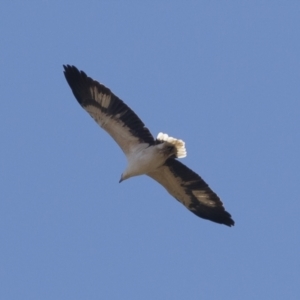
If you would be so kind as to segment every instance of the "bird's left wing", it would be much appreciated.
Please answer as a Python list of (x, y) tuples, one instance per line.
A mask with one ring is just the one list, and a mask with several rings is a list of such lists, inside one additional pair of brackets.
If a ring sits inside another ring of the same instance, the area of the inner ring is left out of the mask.
[(196, 215), (202, 218), (210, 220), (217, 223), (224, 224), (228, 226), (233, 226), (234, 224), (230, 214), (224, 209), (223, 204), (220, 199), (209, 187), (201, 177), (176, 159), (169, 158), (164, 165), (154, 171), (146, 174), (164, 186), (169, 193)]
[(109, 133), (122, 149), (126, 156), (128, 156), (143, 143), (153, 145), (155, 142), (153, 137), (148, 129), (140, 119), (127, 105), (103, 85), (89, 77), (82, 71), (80, 71), (74, 66), (66, 65), (64, 68), (64, 75), (75, 97), (79, 103), (94, 119), (103, 129)]

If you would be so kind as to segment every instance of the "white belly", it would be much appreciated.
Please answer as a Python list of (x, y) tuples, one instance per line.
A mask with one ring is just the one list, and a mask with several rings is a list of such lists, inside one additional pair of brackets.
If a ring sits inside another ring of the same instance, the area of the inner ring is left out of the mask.
[(139, 175), (146, 174), (154, 170), (164, 164), (166, 158), (159, 150), (156, 146), (151, 146), (149, 147), (144, 149), (130, 156), (128, 160), (128, 166), (126, 172), (130, 177)]

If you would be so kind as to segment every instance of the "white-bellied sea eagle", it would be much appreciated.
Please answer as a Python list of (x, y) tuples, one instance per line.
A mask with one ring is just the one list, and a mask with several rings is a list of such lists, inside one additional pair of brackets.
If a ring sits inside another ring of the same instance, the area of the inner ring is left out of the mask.
[(106, 87), (100, 83), (87, 76), (83, 71), (79, 71), (75, 66), (66, 65), (64, 68), (64, 75), (75, 97), (79, 103), (104, 130), (108, 132), (121, 148), (127, 157), (128, 162), (128, 166), (121, 176), (120, 182), (134, 176), (145, 174), (157, 181), (176, 199), (197, 216), (211, 221), (229, 226), (233, 226), (234, 222), (229, 213), (225, 210), (219, 197), (214, 193), (200, 176), (176, 159), (186, 157), (185, 143), (181, 140), (173, 138), (163, 133), (159, 133), (155, 140), (148, 129), (140, 119), (129, 107)]

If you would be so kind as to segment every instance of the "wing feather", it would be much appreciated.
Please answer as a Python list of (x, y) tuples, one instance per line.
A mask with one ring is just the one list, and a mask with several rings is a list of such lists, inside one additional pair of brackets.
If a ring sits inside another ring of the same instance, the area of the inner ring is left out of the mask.
[(64, 68), (64, 75), (75, 97), (79, 103), (94, 119), (103, 129), (107, 131), (118, 144), (126, 155), (127, 156), (131, 154), (142, 143), (153, 145), (155, 141), (149, 130), (140, 119), (124, 102), (111, 92), (108, 88), (96, 81), (86, 75), (83, 71), (79, 71), (75, 66), (66, 65)]
[(172, 158), (167, 160), (165, 164), (153, 172), (146, 174), (164, 186), (169, 193), (196, 215), (202, 218), (206, 219), (229, 226), (233, 226), (234, 224), (230, 214), (224, 209), (223, 204), (218, 196), (211, 190), (207, 184), (199, 175), (177, 160)]

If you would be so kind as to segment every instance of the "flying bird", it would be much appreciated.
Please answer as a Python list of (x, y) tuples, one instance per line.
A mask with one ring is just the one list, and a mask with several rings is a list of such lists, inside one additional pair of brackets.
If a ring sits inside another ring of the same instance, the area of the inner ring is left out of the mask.
[(120, 147), (126, 156), (128, 161), (128, 166), (122, 174), (120, 182), (134, 176), (145, 174), (152, 178), (162, 185), (171, 195), (197, 216), (211, 221), (229, 226), (233, 226), (234, 222), (229, 213), (224, 209), (223, 204), (220, 199), (200, 176), (176, 159), (186, 157), (186, 151), (185, 144), (182, 140), (171, 137), (164, 133), (159, 133), (156, 140), (152, 135), (148, 129), (137, 115), (120, 99), (110, 91), (107, 87), (87, 76), (83, 71), (79, 71), (75, 66), (64, 65), (64, 75), (75, 97), (79, 103), (91, 116), (116, 142)]

